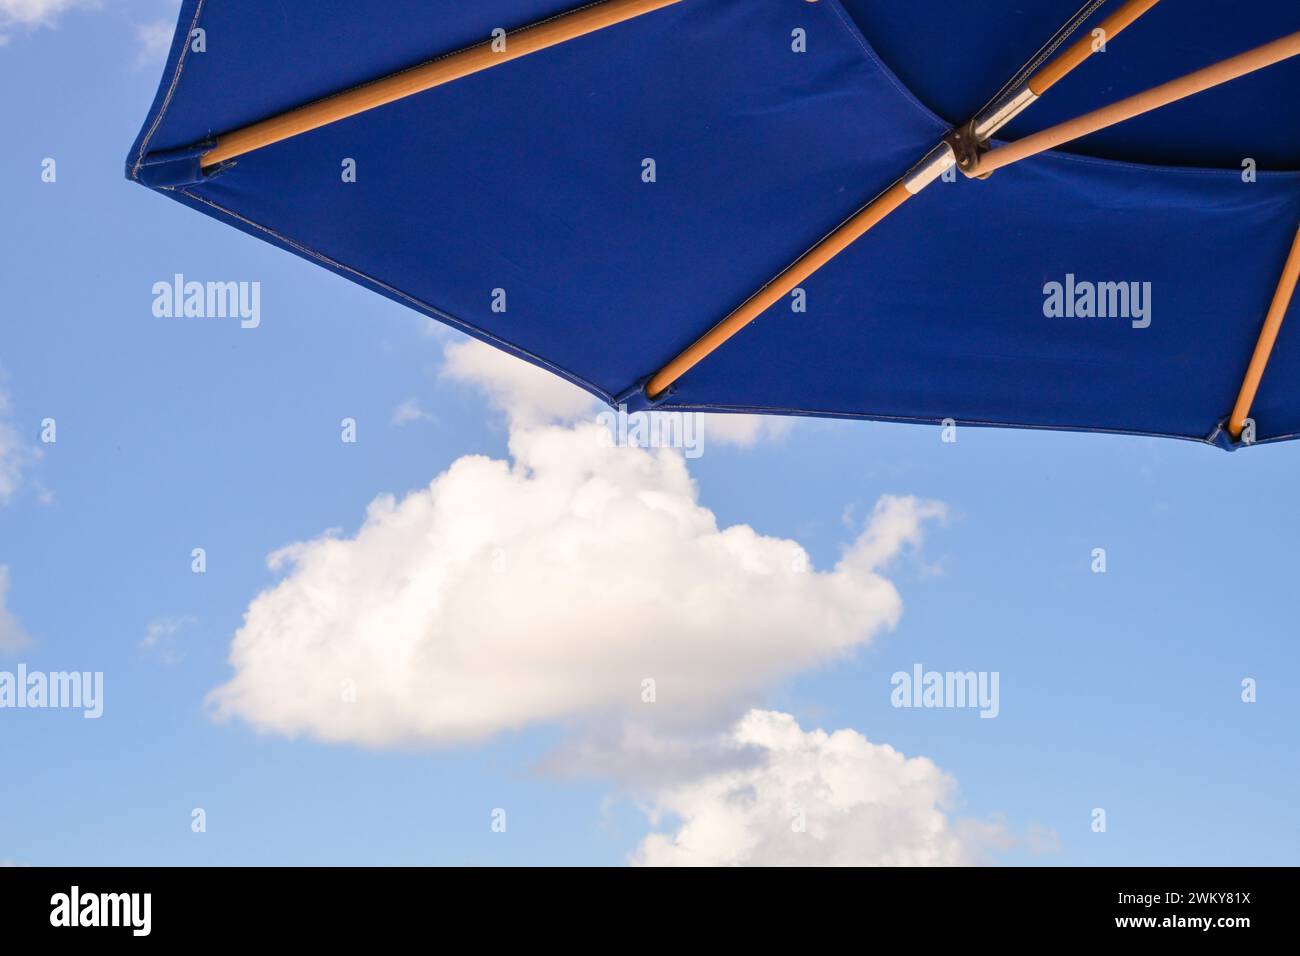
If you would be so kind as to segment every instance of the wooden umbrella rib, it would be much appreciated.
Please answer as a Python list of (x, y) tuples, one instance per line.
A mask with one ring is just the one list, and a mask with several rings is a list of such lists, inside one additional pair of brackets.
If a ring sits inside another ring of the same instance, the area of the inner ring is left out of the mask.
[(1300, 32), (1296, 32), (1127, 98), (984, 153), (966, 173), (970, 176), (981, 176), (1191, 96), (1300, 55)]
[[(905, 176), (857, 213), (723, 320), (690, 345), (652, 376), (646, 387), (646, 394), (653, 400), (663, 395), (670, 386), (811, 276), (904, 204), (914, 194), (934, 180), (932, 176), (917, 181)], [(1096, 51), (1092, 36), (1082, 38), (1030, 77), (1014, 107), (1017, 111), (1029, 106), (1044, 91), (1080, 65)], [(1160, 0), (1128, 0), (1099, 26), (1112, 39), (1154, 7)], [(994, 122), (989, 122), (987, 136), (1011, 119), (1015, 112), (999, 112), (995, 106)], [(934, 153), (923, 162), (936, 175), (942, 164), (931, 163)], [(980, 125), (983, 118), (977, 117), (970, 125)]]
[(900, 180), (848, 220), (727, 317), (702, 336), (653, 376), (645, 391), (653, 398), (662, 393), (675, 381), (839, 254), (907, 201), (912, 195)]
[[(1087, 36), (1083, 36), (1034, 74), (1027, 83), (1029, 89), (1038, 97), (1099, 51), (1096, 38), (1091, 31)], [(1129, 0), (1100, 23), (1096, 29), (1101, 33), (1100, 39), (1103, 44), (1112, 40), (1155, 6), (1160, 0)]]
[(382, 78), (221, 135), (215, 147), (203, 156), (202, 165), (205, 170), (250, 152), (382, 106), (681, 2), (681, 0), (604, 0), (512, 32), (505, 37), (504, 48), (493, 39), (473, 47)]
[(1300, 277), (1300, 230), (1298, 230), (1281, 275), (1229, 421), (1229, 433), (1234, 440), (1239, 440), (1243, 434), (1245, 423), (1255, 399), (1282, 325), (1291, 303)]

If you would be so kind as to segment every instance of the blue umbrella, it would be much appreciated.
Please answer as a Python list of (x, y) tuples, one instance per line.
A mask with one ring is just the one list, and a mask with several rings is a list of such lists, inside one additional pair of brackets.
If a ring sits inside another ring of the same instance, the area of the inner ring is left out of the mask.
[(605, 0), (573, 9), (574, 0), (392, 0), (368, 7), (338, 0), (279, 5), (249, 0), (185, 0), (161, 86), (127, 162), (127, 177), (566, 378), (615, 406), (1116, 432), (1193, 439), (1230, 448), (1300, 436), (1300, 320), (1292, 303), (1300, 259), (1300, 4), (1271, 0), (1230, 8), (1218, 0), (1035, 0), (957, 5), (926, 0)]

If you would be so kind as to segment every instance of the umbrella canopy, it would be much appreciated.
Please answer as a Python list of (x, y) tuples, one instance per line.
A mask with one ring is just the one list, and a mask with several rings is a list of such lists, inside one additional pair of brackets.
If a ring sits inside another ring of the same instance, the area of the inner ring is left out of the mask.
[[(537, 0), (388, 0), (381, 4), (186, 0), (158, 95), (126, 163), (129, 178), (571, 380), (607, 402), (642, 409), (731, 411), (1120, 432), (1208, 441), (1226, 447), (1300, 437), (1300, 298), (1289, 294), (1300, 266), (1300, 8), (1294, 0), (1137, 2), (1052, 0), (955, 4), (901, 0)], [(1228, 59), (1222, 71), (1159, 87)]]

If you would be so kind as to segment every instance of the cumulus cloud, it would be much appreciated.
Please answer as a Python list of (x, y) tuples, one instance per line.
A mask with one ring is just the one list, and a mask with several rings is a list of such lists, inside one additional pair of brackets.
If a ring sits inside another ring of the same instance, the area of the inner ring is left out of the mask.
[[(1004, 833), (998, 824), (972, 828), (948, 815), (953, 782), (927, 759), (907, 758), (852, 731), (803, 732), (790, 716), (752, 709), (769, 689), (793, 675), (852, 653), (899, 620), (902, 600), (884, 573), (894, 557), (921, 544), (926, 525), (944, 517), (942, 504), (886, 495), (832, 567), (816, 569), (798, 541), (763, 535), (745, 524), (722, 527), (702, 502), (680, 451), (614, 447), (604, 426), (590, 420), (593, 399), (576, 387), (475, 342), (448, 347), (445, 377), (482, 389), (510, 420), (509, 459), (466, 456), (414, 493), (375, 498), (354, 535), (332, 531), (274, 552), (267, 561), (283, 578), (252, 600), (231, 646), (232, 677), (208, 697), (217, 719), (239, 719), (263, 732), (375, 747), (461, 744), (534, 724), (565, 725), (569, 741), (543, 760), (544, 771), (603, 775), (642, 795), (656, 829), (633, 854), (639, 863), (965, 863)], [(807, 831), (791, 842), (793, 810), (802, 809)]]
[(722, 726), (776, 681), (851, 652), (898, 620), (900, 595), (880, 571), (895, 554), (920, 540), (924, 523), (942, 516), (942, 506), (905, 497), (883, 497), (866, 529), (830, 569), (816, 570), (799, 542), (762, 535), (746, 525), (723, 527), (702, 503), (680, 452), (614, 447), (599, 423), (547, 424), (583, 413), (592, 400), (575, 386), (473, 341), (447, 350), (447, 377), (483, 388), (511, 419), (510, 461), (464, 456), (420, 491), (375, 499), (353, 537), (330, 533), (282, 548), (268, 560), (285, 578), (252, 600), (230, 649), (234, 676), (209, 697), (217, 717), (242, 719), (264, 731), (376, 746), (461, 742), (536, 723), (648, 714), (642, 698), (648, 685), (657, 697), (654, 718), (671, 727)]
[(218, 716), (239, 717), (264, 730), (373, 745), (470, 740), (531, 723), (643, 711), (642, 682), (653, 679), (663, 718), (685, 726), (730, 717), (752, 695), (794, 673), (848, 653), (895, 623), (902, 609), (899, 594), (878, 571), (942, 509), (910, 498), (883, 498), (870, 525), (833, 568), (817, 572), (798, 542), (761, 535), (744, 524), (723, 528), (701, 503), (680, 454), (610, 447), (600, 425), (516, 427), (509, 440), (513, 463), (476, 456), (461, 458), (427, 487), (399, 499), (385, 495), (372, 502), (360, 530), (351, 539), (327, 536), (285, 547), (269, 560), (288, 576), (251, 603), (231, 648), (235, 677), (212, 695)]
[(7, 607), (7, 601), (9, 586), (9, 568), (5, 565), (0, 565), (0, 654), (16, 653), (30, 645), (31, 640)]
[(737, 723), (721, 745), (736, 756), (731, 765), (658, 791), (650, 809), (652, 822), (676, 821), (670, 831), (650, 833), (633, 854), (632, 862), (643, 865), (787, 865), (920, 866), (973, 864), (991, 847), (1003, 842), (1003, 830), (995, 824), (968, 824), (951, 816), (956, 782), (926, 757), (908, 758), (888, 745), (874, 744), (853, 730), (804, 731), (789, 714), (753, 709)]

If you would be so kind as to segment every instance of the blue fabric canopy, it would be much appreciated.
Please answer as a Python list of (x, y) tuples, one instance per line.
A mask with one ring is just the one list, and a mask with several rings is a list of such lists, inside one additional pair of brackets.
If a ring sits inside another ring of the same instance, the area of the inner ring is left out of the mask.
[[(160, 90), (126, 163), (129, 178), (565, 377), (607, 401), (645, 408), (644, 381), (979, 111), (1079, 10), (1081, 0), (1001, 0), (963, 4), (910, 0), (690, 0), (256, 151), (203, 175), (196, 158), (221, 134), (325, 96), (572, 9), (580, 0), (393, 0), (365, 6), (339, 0), (277, 5), (258, 0), (185, 0)], [(803, 284), (806, 312), (783, 300), (678, 381), (656, 407), (1124, 432), (1218, 442), (1246, 369), (1300, 217), (1300, 59), (1294, 59), (976, 180), (937, 182)], [(1297, 0), (1163, 2), (998, 134), (1009, 141), (1300, 29)], [(1300, 436), (1300, 297), (1284, 324), (1252, 412), (1260, 442)], [(1149, 292), (1147, 317), (1048, 314), (1053, 284), (1134, 283)], [(356, 160), (356, 182), (342, 182), (341, 162)], [(204, 30), (204, 53), (189, 45), (193, 29)], [(506, 290), (507, 311), (493, 311), (496, 289)], [(645, 159), (655, 160), (655, 182), (642, 181)], [(806, 31), (806, 52), (795, 52), (794, 30)]]

